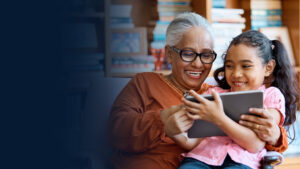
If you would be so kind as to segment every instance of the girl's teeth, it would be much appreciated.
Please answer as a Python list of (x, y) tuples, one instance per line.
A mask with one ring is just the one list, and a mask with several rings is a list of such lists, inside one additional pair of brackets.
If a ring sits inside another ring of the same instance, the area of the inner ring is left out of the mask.
[(244, 84), (245, 83), (239, 82), (241, 83), (234, 83), (235, 86), (240, 86)]

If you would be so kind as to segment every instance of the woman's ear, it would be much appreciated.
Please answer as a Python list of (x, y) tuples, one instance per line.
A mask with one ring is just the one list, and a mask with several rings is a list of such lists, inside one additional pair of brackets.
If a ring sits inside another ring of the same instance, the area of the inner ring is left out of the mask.
[(276, 61), (273, 59), (272, 59), (266, 64), (265, 77), (266, 77), (270, 76), (273, 72), (276, 65)]
[(167, 62), (171, 64), (172, 64), (172, 59), (170, 47), (166, 45), (165, 48), (165, 55), (167, 59)]

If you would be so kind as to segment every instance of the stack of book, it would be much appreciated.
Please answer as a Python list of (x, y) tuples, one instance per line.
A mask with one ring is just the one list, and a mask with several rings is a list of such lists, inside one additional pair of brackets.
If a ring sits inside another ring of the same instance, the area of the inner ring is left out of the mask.
[(132, 22), (131, 13), (132, 5), (127, 5), (123, 4), (121, 5), (111, 5), (110, 8), (110, 27), (113, 28), (134, 28), (134, 24)]
[(214, 49), (216, 52), (218, 56), (213, 65), (213, 69), (215, 69), (222, 66), (223, 65), (223, 61), (222, 57), (223, 53), (227, 50), (229, 44), (233, 37), (234, 37), (240, 34), (245, 27), (245, 18), (241, 16), (244, 12), (244, 10), (242, 9), (236, 9), (216, 8), (212, 8), (212, 25), (215, 37), (215, 42)]
[(282, 26), (282, 22), (281, 18), (282, 10), (281, 0), (252, 0), (250, 1), (251, 13), (251, 29), (256, 30), (263, 27), (278, 27)]
[(168, 26), (173, 19), (179, 14), (183, 12), (191, 11), (190, 2), (190, 0), (158, 0), (158, 4), (157, 9), (158, 9), (159, 19), (156, 23), (156, 25), (153, 32), (153, 40), (151, 43), (151, 48), (154, 48), (159, 49), (164, 48), (166, 39), (166, 31)]

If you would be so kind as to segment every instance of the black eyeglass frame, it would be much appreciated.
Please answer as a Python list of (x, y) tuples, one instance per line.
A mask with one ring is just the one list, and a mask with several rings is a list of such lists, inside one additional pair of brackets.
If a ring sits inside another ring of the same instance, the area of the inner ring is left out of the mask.
[[(178, 53), (182, 61), (187, 62), (194, 62), (198, 56), (200, 57), (200, 61), (204, 64), (210, 64), (214, 62), (217, 56), (217, 53), (214, 51), (209, 52), (197, 53), (193, 51), (192, 52), (196, 54), (193, 60), (189, 61), (184, 60), (182, 56), (182, 52), (184, 51), (188, 51), (186, 50), (181, 50), (173, 46), (169, 46), (171, 49)], [(207, 62), (203, 62), (202, 58), (202, 54), (204, 54), (207, 53), (214, 54), (214, 57), (212, 61), (208, 63)]]

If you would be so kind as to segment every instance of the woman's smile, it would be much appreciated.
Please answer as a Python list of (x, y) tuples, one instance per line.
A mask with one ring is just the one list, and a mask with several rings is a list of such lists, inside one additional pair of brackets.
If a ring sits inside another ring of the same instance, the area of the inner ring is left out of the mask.
[(201, 77), (202, 71), (186, 71), (186, 74), (191, 78), (196, 79), (200, 79)]

